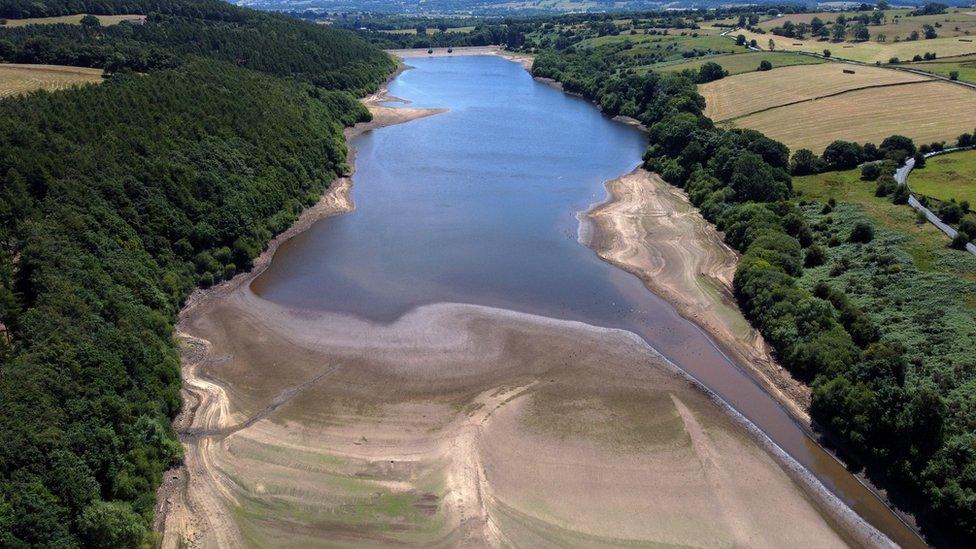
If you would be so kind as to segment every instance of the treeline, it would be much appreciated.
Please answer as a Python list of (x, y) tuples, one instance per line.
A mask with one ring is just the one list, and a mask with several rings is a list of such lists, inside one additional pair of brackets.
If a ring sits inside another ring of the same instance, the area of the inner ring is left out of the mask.
[[(146, 27), (119, 26), (128, 37), (65, 25), (28, 27), (1, 33), (20, 46), (46, 38), (68, 49), (107, 46), (126, 56), (123, 43), (156, 51), (169, 60), (146, 73), (120, 72), (102, 83), (54, 93), (40, 92), (0, 101), (0, 438), (0, 547), (130, 547), (151, 545), (155, 492), (163, 471), (180, 461), (182, 449), (170, 425), (180, 406), (180, 367), (172, 325), (183, 301), (196, 286), (208, 286), (246, 268), (274, 234), (286, 228), (346, 166), (342, 127), (370, 117), (351, 93), (374, 89), (393, 67), (392, 60), (351, 34), (212, 2), (188, 1), (183, 15), (151, 15)], [(74, 3), (33, 3), (34, 16), (76, 11), (129, 13), (143, 5), (137, 2)], [(179, 12), (180, 2), (153, 2), (149, 5)]]
[[(637, 74), (619, 63), (611, 47), (541, 53), (536, 59), (533, 73), (563, 82), (565, 89), (595, 100), (609, 115), (623, 114), (640, 120), (648, 129), (650, 144), (644, 156), (645, 167), (662, 175), (667, 181), (686, 189), (693, 203), (724, 233), (728, 243), (743, 253), (734, 281), (735, 295), (744, 313), (776, 351), (779, 361), (789, 370), (814, 386), (812, 415), (872, 467), (875, 477), (894, 483), (919, 498), (925, 520), (964, 540), (976, 535), (976, 441), (971, 426), (976, 424), (976, 409), (950, 415), (943, 398), (924, 373), (915, 371), (904, 356), (909, 343), (886, 331), (838, 288), (806, 288), (798, 281), (806, 268), (821, 265), (825, 255), (792, 192), (790, 152), (786, 146), (751, 130), (717, 128), (703, 113), (704, 100), (697, 92), (694, 81), (681, 74)], [(903, 158), (916, 152), (912, 142), (894, 137), (875, 149), (880, 158)], [(873, 238), (873, 227), (861, 224), (842, 236), (852, 246), (863, 246)], [(848, 161), (827, 155), (823, 162), (837, 166)]]
[(87, 6), (92, 13), (112, 12), (111, 5), (118, 10), (146, 14), (148, 18), (144, 24), (123, 23), (105, 27), (97, 27), (63, 24), (0, 28), (0, 62), (60, 64), (104, 68), (109, 72), (130, 71), (142, 72), (171, 68), (194, 56), (206, 56), (275, 75), (300, 78), (321, 86), (364, 93), (393, 69), (393, 63), (385, 54), (348, 33), (277, 15), (246, 10), (217, 0), (194, 0), (183, 5), (178, 2), (111, 3), (109, 8), (97, 3)]

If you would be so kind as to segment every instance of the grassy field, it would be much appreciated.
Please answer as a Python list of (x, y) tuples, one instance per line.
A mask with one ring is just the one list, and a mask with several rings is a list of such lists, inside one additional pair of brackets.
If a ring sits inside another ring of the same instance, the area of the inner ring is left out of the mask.
[(781, 107), (740, 118), (733, 123), (737, 126), (756, 129), (794, 149), (806, 148), (819, 152), (836, 139), (878, 143), (891, 134), (903, 134), (921, 143), (940, 141), (954, 141), (959, 134), (973, 131), (974, 118), (960, 114), (976, 112), (976, 90), (941, 81), (934, 81), (847, 92), (842, 95)]
[(976, 55), (963, 58), (957, 58), (951, 61), (935, 61), (911, 63), (905, 66), (943, 76), (949, 77), (951, 72), (958, 72), (958, 79), (965, 82), (976, 83)]
[(908, 181), (912, 192), (946, 201), (953, 198), (959, 201), (965, 200), (976, 206), (976, 151), (971, 150), (938, 156), (929, 159), (924, 168), (912, 171)]
[[(967, 9), (953, 9), (942, 15), (909, 16), (910, 10), (906, 9), (886, 10), (884, 25), (868, 25), (872, 38), (883, 33), (889, 42), (907, 39), (913, 30), (923, 34), (923, 25), (931, 25), (936, 28), (939, 37), (956, 37), (976, 34), (976, 14)], [(862, 12), (849, 11), (845, 12), (826, 12), (787, 15), (758, 23), (758, 27), (768, 31), (773, 28), (781, 26), (787, 21), (795, 23), (810, 23), (814, 17), (818, 17), (826, 23), (831, 23), (842, 13), (846, 18), (850, 19), (862, 13), (872, 14), (874, 12)]]
[[(874, 224), (907, 236), (898, 246), (913, 258), (916, 265), (922, 270), (931, 270), (937, 262), (938, 256), (944, 253), (954, 254), (956, 252), (943, 252), (948, 242), (948, 237), (929, 223), (918, 224), (915, 211), (906, 205), (894, 205), (889, 198), (881, 198), (874, 195), (875, 183), (861, 180), (859, 169), (840, 172), (834, 172), (793, 178), (793, 187), (799, 194), (799, 199), (807, 201), (816, 200), (822, 204), (833, 198), (839, 202), (853, 203), (859, 206)], [(976, 274), (976, 270), (967, 269), (958, 273), (970, 277)], [(910, 178), (914, 184), (915, 173)]]
[(706, 115), (716, 121), (727, 120), (800, 101), (807, 101), (846, 91), (875, 86), (927, 81), (927, 77), (905, 72), (873, 67), (857, 66), (839, 63), (826, 63), (817, 65), (801, 65), (760, 72), (752, 72), (722, 79), (699, 86), (699, 90), (706, 100)]
[[(76, 14), (64, 16), (40, 18), (14, 19), (8, 19), (5, 26), (10, 27), (19, 27), (34, 24), (80, 24), (80, 21), (85, 14)], [(117, 24), (123, 21), (142, 21), (146, 19), (145, 15), (129, 14), (121, 15), (100, 15), (96, 16), (99, 20), (100, 24), (104, 26), (108, 26)]]
[[(895, 56), (901, 61), (910, 60), (916, 55), (923, 55), (927, 52), (935, 53), (939, 58), (976, 54), (976, 38), (957, 38), (951, 37), (923, 40), (879, 43), (874, 41), (854, 43), (849, 42), (839, 43), (809, 39), (800, 40), (767, 34), (758, 34), (743, 30), (732, 34), (744, 34), (748, 40), (755, 39), (759, 47), (765, 50), (769, 50), (769, 40), (774, 40), (774, 51), (802, 51), (821, 54), (824, 49), (829, 49), (834, 57), (869, 63), (879, 62), (886, 63)], [(968, 42), (963, 40), (974, 40)]]
[(705, 62), (716, 62), (732, 75), (756, 71), (761, 61), (769, 61), (774, 68), (798, 65), (816, 64), (825, 63), (822, 59), (793, 53), (779, 52), (757, 52), (749, 51), (747, 52), (710, 56), (689, 61), (660, 67), (662, 71), (679, 71), (687, 69), (698, 70)]
[(53, 90), (63, 89), (75, 85), (102, 82), (102, 70), (98, 69), (52, 65), (0, 64), (0, 97), (6, 97), (22, 94), (40, 89)]

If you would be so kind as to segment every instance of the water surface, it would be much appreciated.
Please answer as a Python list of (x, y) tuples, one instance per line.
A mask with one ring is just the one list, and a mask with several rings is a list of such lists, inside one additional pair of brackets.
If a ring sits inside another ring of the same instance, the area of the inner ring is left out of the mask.
[(577, 241), (577, 213), (606, 197), (602, 183), (638, 166), (647, 141), (637, 129), (609, 121), (590, 103), (534, 81), (521, 66), (495, 56), (409, 59), (415, 69), (404, 72), (390, 86), (390, 94), (413, 101), (411, 106), (450, 108), (442, 114), (364, 134), (353, 142), (357, 150), (353, 213), (322, 220), (278, 249), (271, 266), (251, 286), (262, 297), (287, 306), (343, 312), (377, 321), (391, 321), (417, 305), (441, 302), (474, 303), (633, 331), (740, 411), (863, 517), (898, 542), (912, 546), (919, 540), (871, 493), (814, 442), (792, 418), (696, 326), (680, 317), (670, 305), (648, 292), (637, 278), (609, 265)]

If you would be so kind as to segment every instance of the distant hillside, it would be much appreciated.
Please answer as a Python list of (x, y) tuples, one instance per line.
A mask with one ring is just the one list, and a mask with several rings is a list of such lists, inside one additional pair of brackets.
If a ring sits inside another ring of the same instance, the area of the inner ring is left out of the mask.
[[(750, 1), (698, 0), (657, 1), (653, 0), (393, 0), (233, 0), (235, 4), (263, 10), (300, 12), (308, 10), (335, 12), (366, 12), (396, 14), (443, 14), (498, 15), (542, 15), (560, 13), (599, 12), (622, 12), (700, 8), (712, 8), (753, 5), (772, 6), (804, 6), (811, 9), (820, 6), (826, 9), (834, 9), (843, 5), (857, 5), (861, 2), (818, 2), (810, 0), (754, 0)], [(940, 3), (952, 6), (973, 6), (973, 0), (941, 0)], [(921, 5), (925, 3), (921, 0), (888, 2), (900, 6)], [(875, 4), (873, 0), (865, 0), (869, 4)]]
[[(292, 11), (317, 10), (343, 12), (366, 11), (378, 13), (504, 15), (535, 15), (577, 12), (638, 11), (697, 7), (704, 8), (726, 6), (731, 3), (720, 0), (681, 0), (673, 2), (646, 0), (400, 0), (396, 1), (378, 0), (235, 0), (237, 4), (265, 10)], [(760, 0), (755, 2), (743, 2), (743, 4), (785, 4), (781, 2)], [(788, 2), (792, 4), (802, 4), (806, 2)]]

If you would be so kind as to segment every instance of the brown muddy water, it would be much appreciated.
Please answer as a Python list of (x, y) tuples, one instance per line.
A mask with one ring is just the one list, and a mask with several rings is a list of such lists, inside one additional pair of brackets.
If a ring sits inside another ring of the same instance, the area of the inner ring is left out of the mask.
[(918, 536), (826, 451), (775, 401), (694, 324), (678, 315), (670, 305), (649, 292), (637, 278), (605, 263), (579, 242), (577, 213), (604, 199), (603, 183), (638, 166), (647, 141), (637, 129), (607, 120), (589, 103), (534, 81), (520, 65), (492, 56), (408, 60), (415, 69), (404, 72), (390, 86), (390, 94), (412, 101), (411, 106), (449, 108), (444, 114), (364, 134), (353, 142), (357, 150), (353, 212), (321, 221), (280, 247), (270, 267), (251, 286), (260, 297), (286, 306), (346, 313), (378, 322), (391, 322), (418, 305), (445, 302), (485, 305), (634, 332), (687, 373), (704, 384), (810, 472), (833, 494), (893, 541), (904, 546), (925, 546)]

